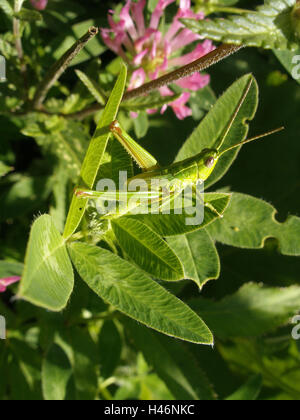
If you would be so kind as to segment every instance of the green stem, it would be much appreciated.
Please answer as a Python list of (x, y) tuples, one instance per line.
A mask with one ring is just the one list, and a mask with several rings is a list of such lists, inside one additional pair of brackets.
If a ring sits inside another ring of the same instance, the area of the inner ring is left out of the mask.
[(209, 11), (206, 15), (214, 13), (225, 13), (240, 14), (255, 13), (255, 12), (250, 10), (237, 8), (233, 7), (225, 7), (217, 5), (212, 5), (211, 7), (210, 5)]
[[(24, 94), (24, 98), (25, 102), (27, 100), (28, 84), (27, 71), (27, 67), (24, 59), (24, 55), (22, 41), (20, 31), (20, 21), (19, 19), (14, 17), (13, 20), (13, 30), (15, 41), (15, 45), (17, 53), (20, 63), (20, 68), (24, 83), (25, 92)], [(14, 8), (14, 12), (18, 14), (21, 10), (24, 0), (16, 0), (15, 3)]]
[(103, 395), (106, 400), (112, 400), (113, 398), (113, 397), (110, 392), (109, 392), (107, 388), (111, 385), (112, 385), (116, 383), (116, 379), (117, 378), (111, 377), (107, 379), (100, 385), (99, 390), (102, 395)]

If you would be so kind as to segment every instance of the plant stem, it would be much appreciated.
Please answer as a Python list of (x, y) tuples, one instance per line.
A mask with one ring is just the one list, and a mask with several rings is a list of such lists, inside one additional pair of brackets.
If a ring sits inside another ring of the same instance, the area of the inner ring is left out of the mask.
[(149, 82), (138, 88), (128, 92), (125, 94), (123, 100), (130, 100), (147, 94), (164, 86), (187, 77), (193, 74), (204, 70), (219, 62), (225, 58), (231, 55), (239, 50), (244, 47), (241, 45), (223, 44), (213, 51), (197, 60), (187, 65), (173, 71), (161, 77), (156, 80)]
[(211, 9), (210, 14), (215, 13), (222, 13), (220, 12), (226, 13), (239, 14), (256, 13), (255, 11), (247, 10), (248, 9), (243, 9), (232, 7), (224, 7), (216, 5), (212, 6), (211, 5)]
[[(146, 95), (153, 91), (196, 73), (204, 70), (221, 61), (222, 60), (238, 51), (244, 47), (243, 45), (222, 44), (222, 45), (213, 51), (197, 60), (189, 64), (167, 74), (138, 88), (124, 94), (123, 101), (129, 100)], [(69, 119), (83, 119), (88, 116), (93, 114), (103, 108), (100, 104), (95, 104), (90, 107), (75, 113), (64, 116)]]
[(87, 33), (74, 44), (49, 70), (44, 79), (40, 84), (37, 89), (33, 102), (32, 106), (33, 110), (40, 109), (45, 99), (47, 94), (69, 65), (73, 60), (81, 51), (85, 47), (87, 43), (97, 35), (99, 31), (97, 27), (90, 27)]
[[(28, 84), (27, 73), (27, 67), (24, 59), (24, 55), (21, 37), (20, 30), (20, 22), (18, 18), (14, 17), (13, 20), (13, 30), (15, 41), (15, 45), (20, 63), (21, 68), (20, 68), (22, 76), (24, 81), (24, 85), (26, 93), (25, 92), (24, 98), (26, 101), (27, 97)], [(15, 13), (19, 13), (21, 10), (23, 2), (23, 0), (17, 0), (16, 2), (15, 0), (14, 11)]]

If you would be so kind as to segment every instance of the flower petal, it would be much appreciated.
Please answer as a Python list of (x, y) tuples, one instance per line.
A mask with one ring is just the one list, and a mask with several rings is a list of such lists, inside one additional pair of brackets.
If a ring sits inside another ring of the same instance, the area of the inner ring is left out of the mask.
[(184, 92), (179, 98), (170, 104), (172, 108), (178, 119), (182, 120), (186, 118), (187, 117), (192, 115), (192, 111), (188, 106), (187, 108), (186, 104), (190, 98), (191, 94), (187, 92)]
[(192, 32), (192, 31), (186, 28), (185, 27), (171, 42), (171, 48), (172, 52), (174, 52), (188, 45), (197, 40), (201, 39), (201, 36)]
[(166, 7), (175, 1), (176, 0), (159, 0), (159, 1), (151, 17), (150, 26), (150, 28), (157, 29), (159, 25), (159, 22), (161, 18)]
[(124, 21), (125, 23), (125, 27), (127, 32), (128, 31), (132, 39), (132, 40), (136, 40), (138, 37), (137, 31), (131, 16), (130, 14), (131, 4), (131, 0), (128, 0), (126, 4), (122, 9), (120, 13), (120, 19)]
[(207, 40), (202, 43), (198, 44), (194, 50), (192, 52), (182, 56), (172, 59), (169, 64), (172, 66), (183, 66), (188, 64), (204, 56), (215, 49), (215, 48), (210, 40)]
[(133, 72), (130, 82), (128, 90), (132, 90), (137, 88), (143, 85), (145, 81), (146, 77), (146, 74), (143, 68), (141, 68)]
[(9, 277), (0, 279), (0, 293), (2, 293), (6, 291), (7, 287), (19, 281), (20, 281), (21, 278), (18, 276), (11, 276), (13, 277)]
[(152, 35), (156, 33), (158, 31), (148, 28), (150, 29), (147, 29), (144, 35), (135, 41), (134, 46), (136, 50), (138, 53), (142, 51), (145, 43), (146, 42), (151, 40)]
[(201, 20), (204, 19), (204, 13), (197, 13), (199, 14), (194, 13), (192, 9), (191, 8), (191, 1), (189, 0), (181, 0), (180, 3), (180, 7), (177, 14), (174, 19), (172, 24), (166, 35), (166, 40), (170, 41), (177, 34), (180, 29), (184, 28), (183, 22), (179, 22), (181, 18), (189, 18), (197, 20)]
[(135, 66), (140, 66), (142, 63), (142, 61), (147, 54), (149, 53), (149, 49), (147, 48), (141, 52), (134, 57), (133, 62)]
[(139, 0), (139, 2), (137, 3), (132, 4), (132, 15), (137, 27), (139, 37), (140, 36), (142, 36), (145, 31), (145, 21), (143, 12), (146, 4), (146, 0)]
[(196, 73), (192, 75), (176, 82), (176, 84), (180, 86), (181, 88), (186, 89), (193, 91), (198, 91), (198, 90), (203, 88), (209, 84), (210, 82), (210, 76), (208, 75), (201, 75), (200, 73)]

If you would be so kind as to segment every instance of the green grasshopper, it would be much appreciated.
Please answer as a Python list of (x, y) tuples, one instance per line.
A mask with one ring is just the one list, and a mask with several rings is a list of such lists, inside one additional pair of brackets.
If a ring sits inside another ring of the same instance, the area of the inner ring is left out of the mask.
[[(192, 187), (197, 194), (197, 184), (203, 184), (212, 174), (221, 156), (238, 147), (281, 131), (282, 127), (264, 134), (251, 138), (232, 146), (221, 152), (221, 149), (240, 110), (247, 96), (249, 89), (248, 89), (238, 105), (219, 143), (215, 148), (202, 150), (198, 155), (176, 163), (166, 167), (160, 167), (156, 159), (134, 140), (130, 136), (120, 125), (118, 121), (113, 121), (109, 128), (114, 137), (118, 140), (144, 172), (128, 180), (128, 182), (142, 180), (147, 184), (147, 191), (138, 191), (132, 192), (127, 190), (123, 191), (106, 192), (87, 190), (79, 188), (74, 193), (79, 197), (84, 197), (92, 199), (100, 199), (104, 201), (115, 200), (122, 202), (132, 198), (141, 199), (153, 199), (159, 201), (161, 208), (171, 196), (174, 200), (188, 186)], [(153, 180), (158, 180), (163, 182), (164, 188), (164, 193), (159, 189), (153, 189)], [(212, 211), (219, 217), (223, 217), (212, 205), (203, 200), (203, 204)], [(167, 190), (169, 194), (165, 194)]]

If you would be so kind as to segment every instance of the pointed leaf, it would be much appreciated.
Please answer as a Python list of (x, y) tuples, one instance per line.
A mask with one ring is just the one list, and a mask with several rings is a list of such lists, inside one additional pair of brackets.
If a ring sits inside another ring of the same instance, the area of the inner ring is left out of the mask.
[[(116, 118), (120, 103), (122, 99), (125, 87), (127, 75), (127, 69), (125, 65), (123, 65), (121, 72), (102, 115), (93, 138), (90, 143), (90, 145), (81, 169), (81, 175), (82, 181), (87, 188), (92, 189), (94, 185), (99, 169), (102, 163), (103, 158), (109, 139), (111, 135), (108, 127)], [(83, 198), (79, 198), (74, 196), (71, 204), (65, 228), (64, 237), (67, 238), (71, 236), (77, 229), (83, 217), (87, 204), (87, 200)]]
[(75, 70), (76, 73), (79, 78), (96, 100), (99, 104), (104, 105), (106, 101), (106, 99), (101, 89), (96, 82), (80, 70)]
[[(204, 217), (204, 222), (200, 225), (188, 225), (187, 221), (191, 215), (181, 214), (169, 214), (171, 215), (163, 214), (141, 214), (126, 216), (134, 220), (141, 221), (162, 237), (166, 237), (180, 235), (196, 231), (203, 228), (219, 219), (218, 215), (208, 208), (205, 208)], [(216, 210), (222, 215), (225, 211), (230, 201), (231, 195), (223, 193), (205, 193), (205, 201), (213, 205)]]
[(286, 288), (274, 288), (252, 283), (247, 283), (239, 291), (232, 295), (226, 297), (222, 300), (218, 302), (214, 302), (207, 299), (196, 299), (190, 302), (192, 308), (200, 314), (212, 329), (217, 336), (224, 339), (240, 337), (257, 337), (272, 331), (281, 326), (287, 324), (292, 316), (298, 312), (300, 305), (300, 286), (293, 286)]
[(74, 281), (74, 276), (72, 267), (64, 241), (49, 215), (43, 215), (36, 220), (33, 225), (31, 231), (25, 261), (25, 267), (18, 295), (18, 297), (26, 300), (34, 304), (53, 311), (61, 311), (66, 305), (73, 289)]
[(122, 339), (118, 330), (113, 320), (107, 320), (102, 327), (99, 336), (99, 345), (100, 367), (100, 372), (102, 377), (107, 378), (113, 375), (114, 371), (118, 366), (120, 362), (121, 355), (122, 349)]
[(12, 276), (21, 276), (24, 269), (24, 268), (23, 264), (16, 262), (4, 261), (0, 260), (0, 278), (2, 278)]
[(200, 289), (210, 280), (217, 279), (220, 274), (220, 262), (217, 250), (211, 238), (205, 229), (203, 229), (192, 233), (168, 238), (168, 242), (171, 247), (176, 253), (184, 267), (185, 278), (193, 280), (197, 284)]
[(153, 367), (155, 371), (164, 382), (175, 397), (181, 400), (215, 400), (215, 395), (213, 389), (206, 376), (194, 358), (181, 343), (164, 336), (158, 334), (139, 325), (128, 319), (124, 321), (126, 329), (129, 333), (131, 339), (138, 350), (142, 352), (149, 365)]
[(139, 221), (123, 217), (112, 222), (112, 227), (117, 239), (125, 253), (141, 268), (150, 274), (155, 278), (169, 281), (182, 279), (184, 275), (182, 266), (178, 258), (166, 242), (146, 225)]
[[(246, 75), (241, 78), (230, 87), (216, 103), (211, 110), (185, 143), (179, 153), (176, 159), (178, 161), (197, 155), (205, 148), (213, 148), (217, 146), (229, 123), (234, 115), (238, 105), (241, 101), (248, 89), (249, 90), (244, 103), (239, 112), (228, 134), (225, 142), (221, 150), (225, 150), (227, 148), (245, 140), (247, 136), (249, 128), (247, 121), (251, 121), (254, 117), (257, 109), (258, 101), (258, 88), (257, 83), (252, 75)], [(214, 171), (211, 176), (205, 183), (205, 188), (208, 188), (222, 178), (229, 169), (237, 156), (240, 149), (238, 148), (223, 155), (220, 159)]]
[(13, 14), (13, 16), (22, 21), (29, 22), (35, 22), (42, 21), (43, 19), (43, 17), (41, 13), (36, 10), (35, 10), (23, 8), (18, 12)]
[(213, 338), (209, 330), (202, 320), (182, 302), (134, 266), (111, 253), (100, 248), (82, 243), (72, 243), (69, 247), (71, 257), (78, 272), (91, 289), (103, 299), (130, 317), (158, 331), (174, 337), (200, 344), (213, 344)]
[(249, 381), (245, 384), (242, 387), (229, 397), (225, 400), (232, 401), (256, 401), (261, 391), (263, 383), (263, 379), (261, 375), (259, 374), (260, 375), (256, 375), (249, 379)]
[(50, 348), (43, 362), (42, 371), (42, 381), (43, 395), (45, 400), (52, 401), (60, 401), (65, 400), (67, 393), (67, 389), (68, 383), (72, 375), (72, 368), (69, 361), (67, 356), (64, 352), (58, 345), (54, 343)]
[(0, 0), (0, 7), (3, 11), (5, 13), (9, 16), (12, 16), (14, 12), (14, 11), (8, 0)]

